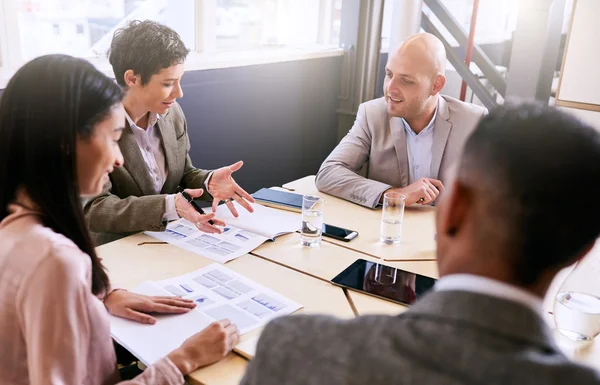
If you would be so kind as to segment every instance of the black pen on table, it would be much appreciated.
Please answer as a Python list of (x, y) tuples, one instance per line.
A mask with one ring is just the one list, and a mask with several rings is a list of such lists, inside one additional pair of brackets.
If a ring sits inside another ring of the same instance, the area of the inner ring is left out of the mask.
[[(203, 215), (205, 215), (205, 213), (201, 207), (194, 201), (192, 197), (179, 186), (178, 185), (177, 189), (180, 194), (192, 205), (197, 212)], [(214, 225), (214, 221), (210, 220), (207, 222), (212, 225)]]

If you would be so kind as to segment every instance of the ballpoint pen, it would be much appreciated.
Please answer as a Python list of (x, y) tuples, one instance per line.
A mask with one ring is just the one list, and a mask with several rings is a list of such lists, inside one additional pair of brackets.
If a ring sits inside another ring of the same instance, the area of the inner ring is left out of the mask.
[[(194, 208), (197, 212), (203, 215), (205, 215), (205, 213), (201, 207), (194, 201), (192, 197), (179, 186), (178, 186), (177, 190)], [(207, 222), (212, 225), (214, 225), (214, 223), (211, 219)]]

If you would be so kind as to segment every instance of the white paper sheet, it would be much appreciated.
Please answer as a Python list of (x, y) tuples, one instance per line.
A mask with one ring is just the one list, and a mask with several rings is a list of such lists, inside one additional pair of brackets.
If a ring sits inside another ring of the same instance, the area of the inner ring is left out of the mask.
[(228, 226), (223, 228), (223, 234), (209, 234), (199, 231), (195, 225), (184, 219), (177, 220), (168, 224), (167, 229), (163, 232), (145, 232), (145, 234), (221, 263), (225, 263), (248, 253), (256, 248), (267, 240), (286, 233), (294, 232), (301, 227), (301, 218), (298, 214), (277, 210), (254, 204), (254, 213), (250, 213), (236, 203), (235, 204), (240, 216), (236, 219), (224, 205), (219, 206), (217, 210), (217, 218), (224, 220)]
[(169, 224), (164, 232), (145, 232), (145, 234), (221, 263), (225, 263), (248, 253), (262, 244), (267, 238), (245, 230), (229, 225), (223, 228), (223, 234), (209, 234), (201, 232), (192, 224), (184, 219), (182, 219)]
[(196, 308), (185, 314), (175, 315), (157, 315), (158, 322), (154, 325), (146, 325), (116, 317), (111, 315), (111, 333), (112, 337), (147, 365), (154, 363), (178, 347), (189, 337), (205, 328), (212, 322), (227, 318), (238, 326), (240, 333), (244, 334), (264, 325), (273, 318), (289, 314), (301, 308), (301, 305), (230, 270), (220, 264), (212, 264), (204, 268), (181, 276), (157, 282), (144, 282), (133, 291), (137, 293), (151, 295), (179, 295), (196, 303)]
[[(229, 225), (244, 229), (271, 239), (283, 234), (295, 232), (301, 228), (301, 214), (283, 210), (274, 209), (258, 204), (251, 204), (255, 213), (250, 213), (236, 202), (233, 203), (239, 214), (238, 218), (234, 217), (226, 205), (217, 206), (216, 217), (224, 221)], [(207, 212), (212, 212), (212, 210), (207, 210)]]

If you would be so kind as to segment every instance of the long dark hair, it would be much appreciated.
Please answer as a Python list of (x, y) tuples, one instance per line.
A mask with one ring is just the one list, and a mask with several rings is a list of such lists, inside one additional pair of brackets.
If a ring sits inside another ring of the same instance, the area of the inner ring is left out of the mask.
[(122, 101), (123, 91), (117, 84), (97, 70), (87, 61), (64, 55), (48, 55), (34, 59), (19, 69), (9, 82), (0, 99), (0, 221), (8, 215), (7, 205), (16, 199), (17, 190), (22, 187), (42, 213), (43, 224), (70, 239), (91, 258), (92, 270), (92, 293), (97, 294), (105, 293), (109, 285), (108, 277), (95, 252), (91, 238), (85, 224), (80, 199), (76, 165), (76, 141), (78, 137), (90, 137), (96, 124), (109, 116), (111, 107)]

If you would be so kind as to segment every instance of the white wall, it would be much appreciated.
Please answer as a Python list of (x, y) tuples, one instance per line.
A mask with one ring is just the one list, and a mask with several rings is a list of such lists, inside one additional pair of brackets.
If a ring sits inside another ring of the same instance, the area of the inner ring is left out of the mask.
[[(560, 108), (573, 114), (593, 126), (600, 131), (600, 71), (597, 70), (600, 66), (600, 27), (597, 18), (600, 13), (600, 0), (577, 0), (564, 59), (561, 81), (556, 103)], [(574, 108), (577, 105), (569, 104), (569, 108), (560, 102), (580, 103), (585, 104), (587, 109)], [(599, 111), (593, 111), (589, 108), (594, 108)]]
[(600, 0), (577, 0), (563, 65), (562, 78), (558, 98), (561, 100), (600, 105), (600, 71), (598, 71), (600, 64), (600, 26), (598, 22), (598, 15), (600, 15)]

